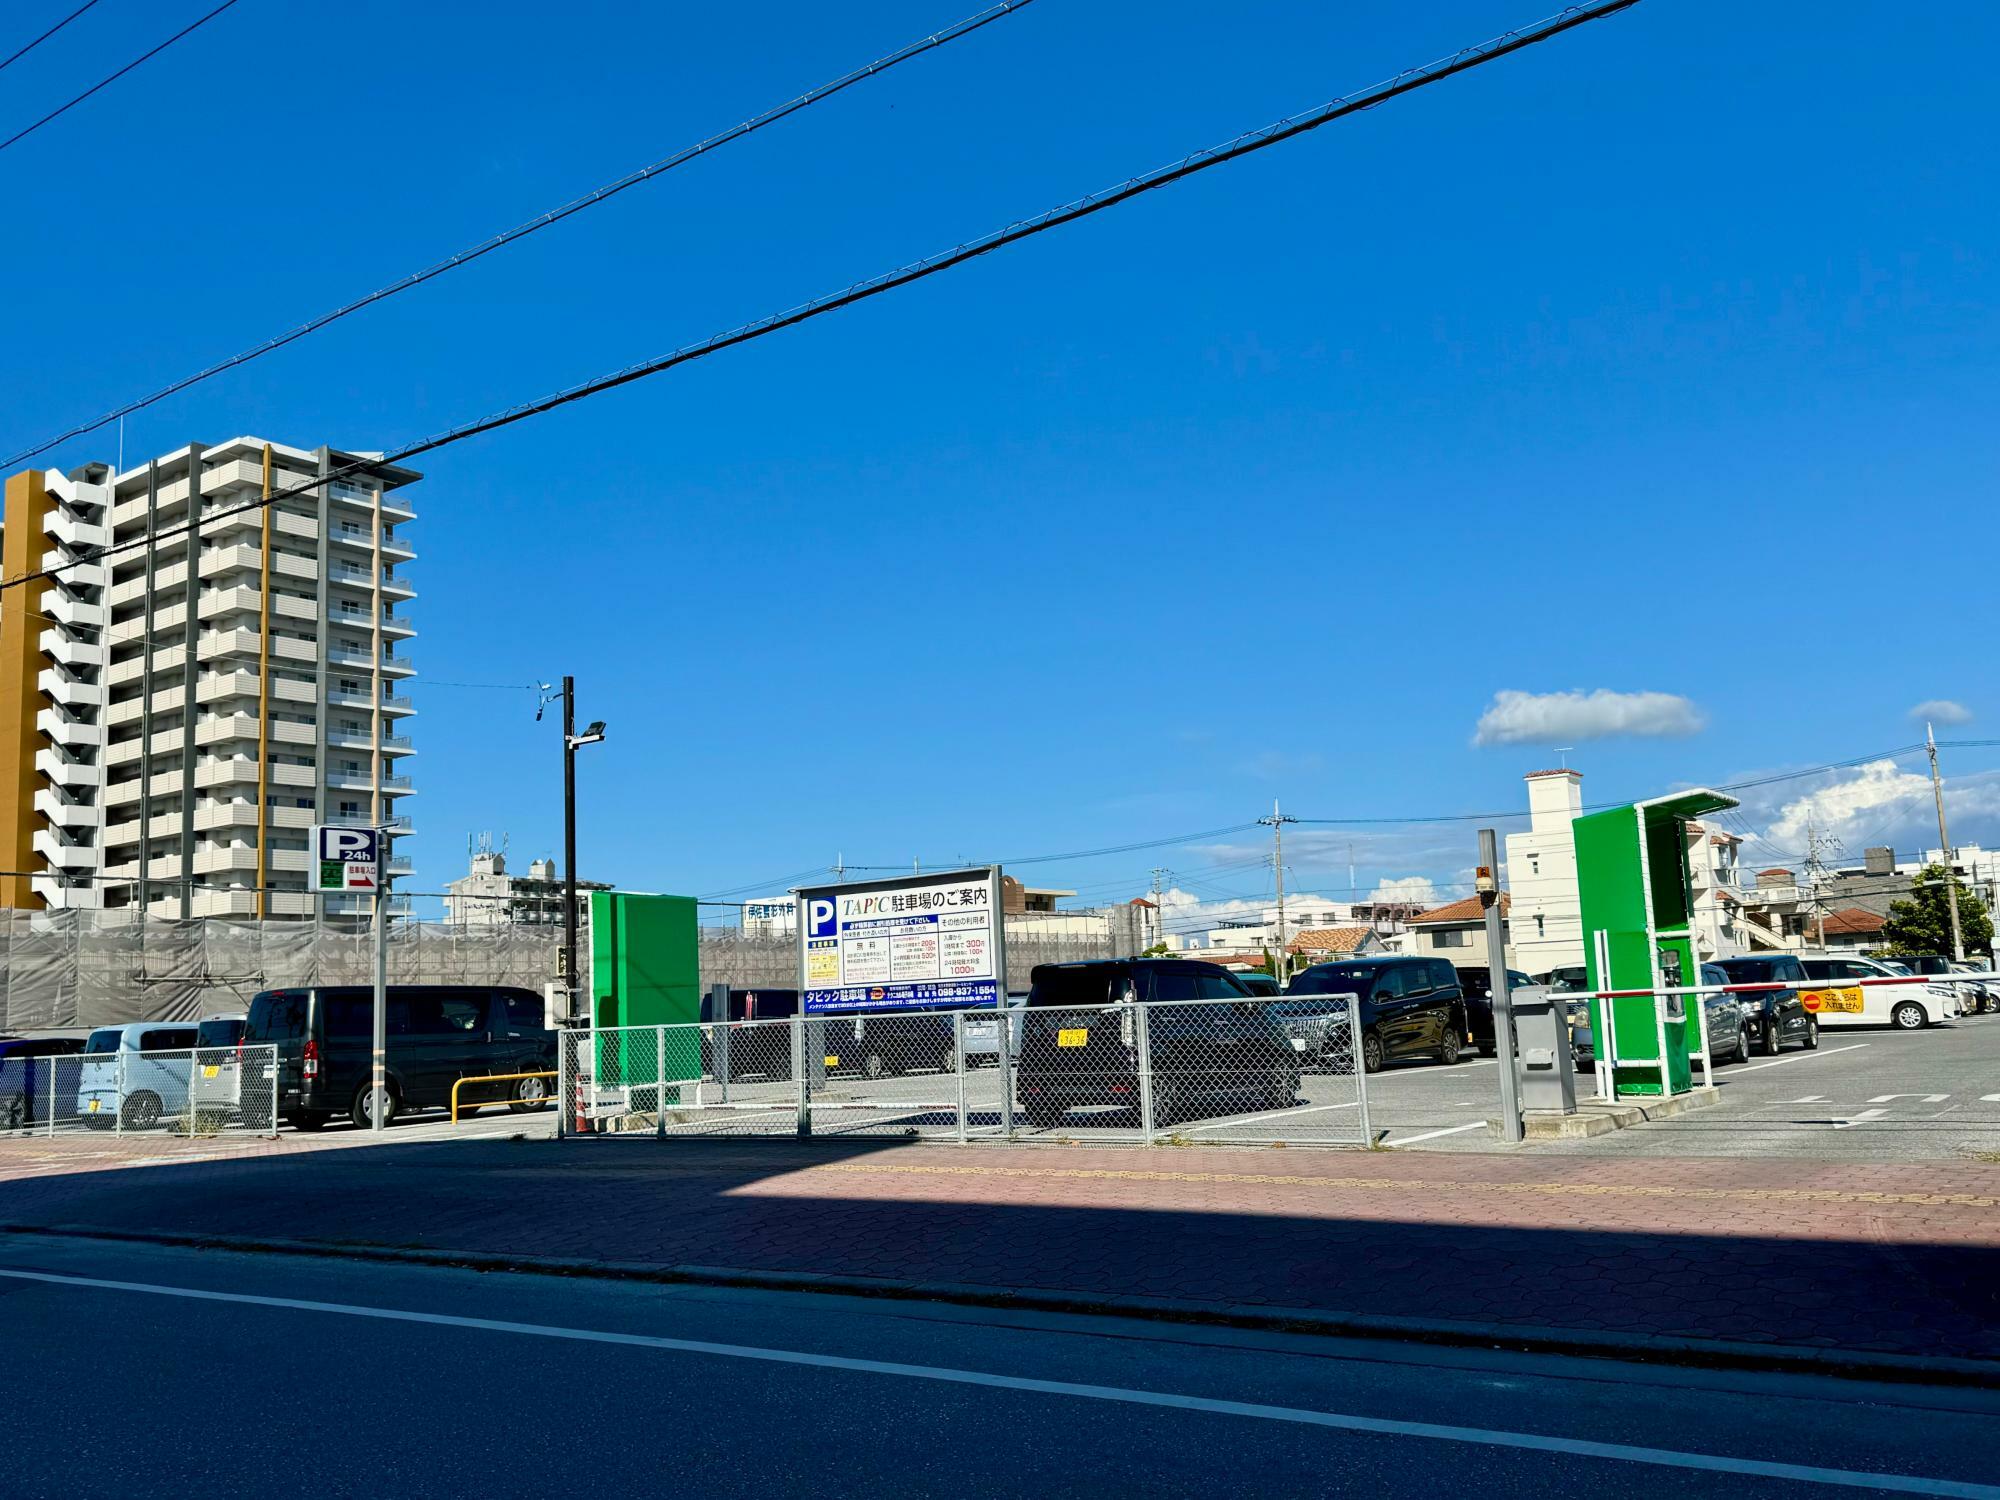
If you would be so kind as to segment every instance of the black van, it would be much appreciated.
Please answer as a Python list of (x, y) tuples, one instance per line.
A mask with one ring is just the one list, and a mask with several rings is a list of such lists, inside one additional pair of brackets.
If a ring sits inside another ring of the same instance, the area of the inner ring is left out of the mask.
[[(1109, 1105), (1137, 1110), (1139, 1097), (1136, 1019), (1129, 1001), (1150, 1002), (1148, 1016), (1155, 1124), (1197, 1117), (1219, 1105), (1230, 1111), (1287, 1107), (1296, 1100), (1300, 1069), (1289, 1041), (1271, 1013), (1275, 1002), (1257, 1000), (1235, 975), (1215, 964), (1191, 960), (1134, 959), (1039, 965), (1032, 970), (1017, 1067), (1017, 1089), (1021, 1110), (1033, 1127), (1056, 1126), (1071, 1108)], [(1175, 1005), (1171, 1001), (1217, 1002)]]
[[(806, 1046), (828, 1075), (857, 1075), (872, 1079), (919, 1070), (951, 1071), (954, 1059), (953, 1028), (949, 1012), (907, 1008), (814, 1013), (808, 1018)], [(791, 1079), (791, 1028), (772, 1025), (729, 1027), (729, 1080), (752, 1076), (784, 1081)], [(728, 1021), (787, 1021), (799, 1012), (799, 995), (796, 989), (730, 989)], [(703, 1037), (702, 1061), (705, 1074), (715, 1076), (717, 1051), (712, 1032)], [(716, 1020), (712, 996), (704, 994), (699, 1015), (704, 1024)]]
[[(526, 989), (485, 986), (390, 986), (386, 994), (387, 1119), (407, 1110), (449, 1106), (453, 1085), (461, 1078), (555, 1071), (557, 1034), (545, 1026), (543, 997)], [(241, 1038), (244, 1046), (270, 1044), (277, 1050), (279, 1113), (298, 1130), (317, 1130), (341, 1114), (368, 1125), (373, 991), (364, 985), (260, 991), (252, 1000)], [(554, 1092), (554, 1079), (543, 1077), (469, 1086), (460, 1093), (461, 1104), (506, 1102), (517, 1111), (542, 1107)]]
[(1458, 1063), (1468, 1025), (1466, 997), (1457, 971), (1445, 960), (1397, 956), (1315, 964), (1295, 976), (1279, 1009), (1293, 1038), (1307, 1042), (1307, 1051), (1322, 1037), (1332, 1046), (1336, 1032), (1323, 1024), (1326, 1018), (1344, 1015), (1344, 1003), (1331, 998), (1353, 993), (1358, 997), (1362, 1029), (1362, 1061), (1366, 1072), (1378, 1072), (1387, 1060), (1425, 1055), (1447, 1065)]

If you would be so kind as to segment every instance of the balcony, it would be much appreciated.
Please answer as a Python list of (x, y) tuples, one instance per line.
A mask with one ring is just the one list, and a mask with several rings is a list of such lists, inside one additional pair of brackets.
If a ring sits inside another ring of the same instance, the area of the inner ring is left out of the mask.
[(416, 634), (413, 624), (408, 617), (394, 614), (386, 614), (381, 617), (380, 623), (383, 634), (392, 636), (409, 637)]
[(76, 801), (64, 796), (57, 788), (46, 786), (36, 791), (33, 801), (34, 808), (57, 827), (71, 830), (94, 829), (102, 825), (102, 810), (93, 802)]
[(108, 646), (101, 640), (89, 642), (80, 640), (69, 633), (51, 626), (42, 630), (37, 637), (40, 651), (68, 668), (104, 667), (108, 660)]
[(94, 786), (100, 784), (103, 774), (102, 768), (93, 761), (72, 759), (53, 747), (45, 747), (35, 752), (34, 767), (43, 779), (54, 784), (66, 786)]
[(71, 709), (100, 707), (104, 701), (105, 688), (98, 682), (84, 680), (56, 667), (43, 668), (37, 677), (37, 688), (55, 702)]
[(100, 747), (104, 740), (104, 727), (95, 723), (86, 723), (68, 718), (59, 708), (43, 708), (36, 716), (36, 727), (54, 743), (68, 747)]
[(73, 550), (103, 547), (108, 539), (107, 528), (101, 523), (94, 523), (81, 520), (73, 513), (58, 505), (51, 508), (44, 517), (43, 526), (44, 535), (52, 537)]
[(44, 593), (42, 612), (57, 623), (73, 630), (84, 629), (101, 630), (108, 622), (108, 609), (102, 602), (88, 602), (55, 588)]
[(230, 714), (201, 720), (197, 725), (196, 742), (198, 746), (207, 747), (234, 740), (256, 740), (259, 735), (260, 723), (254, 716), (246, 714)]
[(33, 836), (33, 847), (53, 869), (64, 871), (94, 871), (98, 863), (98, 852), (94, 839), (69, 839), (49, 829), (37, 829)]

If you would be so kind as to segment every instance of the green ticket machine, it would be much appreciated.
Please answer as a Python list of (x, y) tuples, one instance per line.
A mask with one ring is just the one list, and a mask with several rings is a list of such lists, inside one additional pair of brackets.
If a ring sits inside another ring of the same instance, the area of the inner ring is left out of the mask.
[(1700, 1007), (1695, 997), (1658, 993), (1700, 982), (1691, 926), (1694, 896), (1689, 861), (1689, 822), (1739, 804), (1732, 798), (1709, 789), (1693, 789), (1577, 817), (1573, 829), (1586, 962), (1591, 990), (1631, 992), (1590, 1001), (1601, 1095), (1614, 1100), (1623, 1096), (1662, 1096), (1689, 1091), (1692, 1080), (1690, 1057), (1700, 1050)]

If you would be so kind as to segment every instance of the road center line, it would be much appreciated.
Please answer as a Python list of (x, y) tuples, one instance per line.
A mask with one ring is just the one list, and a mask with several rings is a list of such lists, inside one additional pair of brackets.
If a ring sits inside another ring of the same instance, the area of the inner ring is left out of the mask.
[(1, 1278), (53, 1285), (169, 1297), (730, 1358), (1230, 1416), (1347, 1431), (1541, 1452), (1676, 1469), (1763, 1477), (1828, 1486), (1976, 1500), (2000, 1500), (2000, 1487), (1970, 1482), (1783, 1463), (1511, 1431), (1394, 1420), (1178, 1394), (712, 1342), (405, 1310), (7, 1269), (0, 1269)]

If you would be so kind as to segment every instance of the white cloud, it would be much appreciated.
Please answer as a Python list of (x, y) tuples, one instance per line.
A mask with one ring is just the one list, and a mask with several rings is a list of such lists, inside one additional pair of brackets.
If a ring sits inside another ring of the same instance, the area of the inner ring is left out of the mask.
[(1974, 717), (1973, 712), (1958, 701), (1939, 699), (1921, 702), (1909, 710), (1909, 718), (1921, 722), (1928, 722), (1947, 727), (1963, 725), (1972, 721)]
[(1521, 744), (1564, 744), (1609, 737), (1686, 737), (1704, 728), (1705, 718), (1691, 701), (1679, 695), (1653, 691), (1627, 692), (1599, 689), (1536, 694), (1517, 690), (1499, 690), (1478, 722), (1473, 741), (1474, 746)]
[[(1936, 845), (1937, 825), (1929, 778), (1926, 772), (1899, 769), (1893, 760), (1882, 759), (1834, 776), (1809, 791), (1793, 791), (1772, 811), (1747, 801), (1741, 815), (1753, 823), (1769, 817), (1761, 832), (1751, 835), (1743, 856), (1754, 865), (1783, 864), (1796, 868), (1805, 858), (1809, 828), (1817, 837), (1838, 839), (1839, 849), (1820, 856), (1832, 865), (1858, 864), (1864, 847), (1887, 844), (1905, 859)], [(1945, 797), (1955, 846), (1991, 841), (2000, 835), (2000, 773), (1978, 772), (1946, 779)]]
[(1439, 904), (1435, 885), (1430, 878), (1421, 875), (1382, 880), (1368, 898), (1371, 902), (1412, 903), (1428, 906)]

